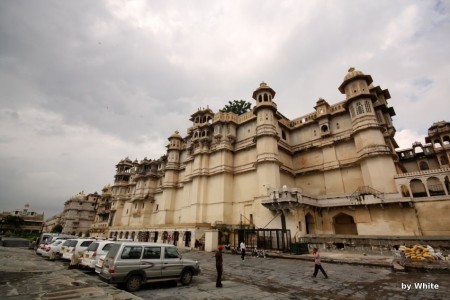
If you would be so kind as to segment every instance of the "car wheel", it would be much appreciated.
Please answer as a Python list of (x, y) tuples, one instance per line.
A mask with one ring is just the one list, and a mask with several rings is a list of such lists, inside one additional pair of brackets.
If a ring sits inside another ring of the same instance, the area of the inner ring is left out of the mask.
[(132, 292), (139, 290), (142, 284), (142, 279), (140, 275), (131, 275), (127, 280), (125, 284), (125, 287), (127, 291)]
[(181, 281), (182, 285), (189, 285), (191, 283), (193, 275), (192, 271), (188, 270), (186, 270), (182, 272), (181, 277)]

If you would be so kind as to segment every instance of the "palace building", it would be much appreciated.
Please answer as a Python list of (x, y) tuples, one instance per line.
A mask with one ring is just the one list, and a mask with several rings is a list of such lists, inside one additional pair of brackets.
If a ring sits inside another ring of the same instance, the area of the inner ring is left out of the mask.
[(450, 149), (450, 123), (442, 121), (431, 125), (424, 145), (418, 142), (409, 149), (397, 151), (398, 146), (394, 138), (396, 130), (392, 122), (395, 111), (388, 103), (390, 96), (389, 91), (373, 84), (372, 76), (351, 68), (338, 88), (342, 95), (342, 101), (330, 105), (325, 99), (318, 99), (311, 113), (291, 120), (282, 115), (275, 101), (275, 90), (264, 82), (253, 92), (254, 106), (252, 111), (239, 115), (202, 108), (191, 115), (192, 126), (182, 135), (177, 131), (168, 138), (167, 153), (158, 159), (131, 160), (126, 157), (116, 165), (115, 180), (111, 190), (108, 220), (101, 218), (108, 227), (108, 237), (173, 243), (183, 247), (193, 247), (195, 240), (202, 241), (205, 231), (215, 228), (221, 232), (219, 242), (237, 244), (238, 240), (245, 239), (248, 244), (269, 249), (286, 249), (290, 242), (325, 237), (330, 239), (335, 238), (367, 237), (371, 239), (397, 237), (437, 237), (450, 235), (449, 157)]

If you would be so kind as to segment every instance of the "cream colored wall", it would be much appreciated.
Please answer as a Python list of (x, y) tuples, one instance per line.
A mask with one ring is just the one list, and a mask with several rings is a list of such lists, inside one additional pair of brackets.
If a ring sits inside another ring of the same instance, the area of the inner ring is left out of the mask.
[(352, 193), (359, 187), (364, 185), (364, 183), (362, 177), (361, 170), (359, 166), (355, 166), (353, 167), (348, 167), (344, 168), (341, 170), (342, 180), (344, 184), (344, 189), (345, 193)]
[(295, 181), (297, 186), (301, 188), (302, 189), (304, 194), (317, 196), (315, 195), (324, 195), (326, 191), (325, 190), (325, 181), (324, 174), (322, 173), (316, 173), (314, 174), (306, 174), (299, 177), (296, 177)]
[(314, 169), (321, 168), (323, 164), (323, 154), (321, 149), (314, 148), (316, 149), (311, 150), (302, 152), (295, 155), (293, 161), (294, 168), (297, 170)]
[(292, 170), (293, 170), (293, 160), (291, 154), (286, 152), (279, 148), (278, 155), (279, 162), (283, 165)]
[[(370, 214), (370, 222), (360, 223), (357, 224), (358, 232), (359, 235), (420, 235), (417, 225), (417, 220), (415, 216), (414, 210), (408, 207), (401, 207), (397, 205), (390, 205), (383, 208), (376, 206), (368, 206), (368, 210)], [(358, 208), (360, 210), (366, 208)]]
[(236, 152), (234, 156), (234, 164), (235, 168), (239, 167), (248, 166), (249, 164), (253, 164), (254, 161), (256, 161), (256, 147), (250, 147), (252, 148), (247, 148), (243, 150)]
[(256, 132), (256, 121), (252, 121), (250, 122), (243, 124), (245, 125), (239, 126), (237, 127), (236, 134), (236, 141), (238, 142), (243, 140), (254, 136)]
[(450, 236), (450, 218), (448, 217), (450, 210), (450, 199), (444, 201), (422, 202), (416, 202), (415, 207), (417, 208), (419, 221), (423, 235), (430, 236), (434, 235), (443, 236)]

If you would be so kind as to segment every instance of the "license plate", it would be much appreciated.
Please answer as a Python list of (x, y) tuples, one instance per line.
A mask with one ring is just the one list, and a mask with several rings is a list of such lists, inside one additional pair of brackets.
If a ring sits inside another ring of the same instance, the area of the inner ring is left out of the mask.
[(101, 268), (103, 265), (104, 261), (102, 260), (101, 259), (98, 263), (99, 267)]

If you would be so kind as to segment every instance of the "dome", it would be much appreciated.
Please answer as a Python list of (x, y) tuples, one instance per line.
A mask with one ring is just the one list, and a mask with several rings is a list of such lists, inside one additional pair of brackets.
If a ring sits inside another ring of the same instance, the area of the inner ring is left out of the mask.
[(182, 139), (182, 137), (180, 136), (178, 131), (175, 131), (174, 134), (171, 135), (169, 139), (178, 138), (178, 139)]
[(345, 75), (344, 80), (345, 81), (347, 81), (353, 78), (362, 75), (366, 75), (361, 71), (357, 70), (353, 67), (350, 67), (347, 74)]
[(357, 70), (353, 67), (350, 67), (347, 74), (345, 75), (343, 83), (340, 85), (339, 90), (343, 95), (345, 92), (345, 86), (350, 82), (357, 79), (362, 79), (366, 81), (369, 86), (373, 81), (371, 76), (370, 75), (366, 75), (361, 71)]
[(272, 98), (274, 97), (276, 93), (275, 92), (271, 87), (266, 84), (268, 83), (262, 82), (261, 82), (259, 87), (254, 91), (252, 96), (256, 101), (256, 95), (260, 92), (264, 91), (268, 91), (272, 96)]

